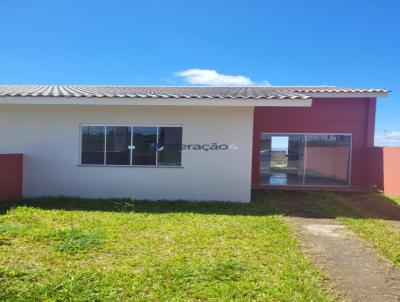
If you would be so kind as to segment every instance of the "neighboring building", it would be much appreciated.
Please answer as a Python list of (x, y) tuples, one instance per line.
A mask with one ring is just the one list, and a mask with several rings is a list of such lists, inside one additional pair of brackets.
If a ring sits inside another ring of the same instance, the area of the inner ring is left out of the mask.
[(144, 87), (122, 86), (0, 86), (0, 153), (24, 153), (23, 180), (23, 196), (28, 197), (59, 195), (90, 197), (124, 197), (140, 199), (220, 200), (250, 202), (251, 186), (368, 186), (365, 170), (367, 165), (367, 151), (373, 144), (376, 98), (387, 95), (388, 90), (327, 87)]

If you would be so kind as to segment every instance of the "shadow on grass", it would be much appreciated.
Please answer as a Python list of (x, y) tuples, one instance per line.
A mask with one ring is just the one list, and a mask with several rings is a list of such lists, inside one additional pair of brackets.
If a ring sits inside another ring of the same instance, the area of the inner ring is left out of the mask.
[(142, 200), (118, 199), (88, 199), (73, 197), (67, 197), (63, 196), (55, 197), (31, 198), (0, 205), (2, 214), (11, 208), (19, 206), (26, 206), (43, 209), (52, 210), (79, 211), (127, 212), (144, 213), (157, 213), (161, 214), (170, 213), (192, 213), (209, 214), (232, 215), (249, 215), (260, 216), (280, 214), (278, 210), (274, 208), (272, 203), (268, 199), (263, 196), (264, 192), (258, 192), (256, 199), (253, 193), (253, 201), (250, 203), (238, 203), (215, 201), (208, 201), (194, 202), (182, 200), (171, 201), (167, 200), (154, 201)]
[(389, 220), (400, 221), (400, 204), (390, 197), (386, 196), (379, 192), (360, 192), (356, 193), (344, 192), (337, 192), (336, 195), (338, 199), (349, 207), (356, 209), (359, 213), (365, 217), (382, 219), (385, 220)]
[(257, 216), (280, 215), (313, 218), (332, 218), (341, 217), (364, 218), (368, 217), (400, 221), (400, 206), (392, 200), (380, 193), (374, 192), (342, 192), (306, 191), (272, 190), (257, 189), (252, 191), (252, 202), (248, 204), (213, 201), (193, 202), (180, 200), (174, 201), (153, 201), (122, 199), (85, 199), (73, 197), (48, 197), (28, 199), (4, 204), (0, 204), (0, 212), (4, 213), (11, 208), (19, 206), (28, 206), (36, 208), (52, 210), (79, 211), (126, 212), (145, 213), (156, 213), (160, 214), (171, 213), (194, 213), (203, 214)]
[(312, 218), (335, 218), (339, 217), (358, 218), (372, 218), (396, 221), (400, 221), (400, 205), (390, 198), (379, 192), (339, 192), (317, 191), (300, 191), (288, 193), (281, 191), (277, 193), (280, 197), (274, 207), (288, 216)]

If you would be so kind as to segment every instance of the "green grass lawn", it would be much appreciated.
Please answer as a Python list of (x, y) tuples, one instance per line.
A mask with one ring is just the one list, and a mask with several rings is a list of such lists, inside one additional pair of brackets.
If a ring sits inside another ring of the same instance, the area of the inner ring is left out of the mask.
[(400, 222), (387, 219), (380, 219), (379, 215), (375, 214), (373, 208), (366, 213), (359, 205), (352, 203), (352, 197), (362, 201), (373, 200), (376, 204), (383, 203), (391, 203), (400, 205), (400, 197), (386, 196), (380, 193), (371, 192), (367, 193), (360, 193), (338, 194), (330, 192), (308, 193), (307, 195), (308, 200), (314, 203), (322, 208), (328, 213), (334, 216), (341, 222), (351, 229), (354, 233), (371, 244), (385, 257), (391, 260), (396, 266), (400, 268)]
[(389, 198), (399, 205), (400, 205), (400, 196), (386, 196)]
[(323, 276), (301, 252), (298, 242), (278, 212), (274, 211), (269, 200), (262, 194), (258, 194), (250, 205), (221, 203), (157, 202), (132, 202), (120, 200), (85, 200), (62, 198), (27, 201), (25, 205), (15, 205), (0, 216), (0, 301), (237, 301), (331, 301), (335, 299), (328, 292)]

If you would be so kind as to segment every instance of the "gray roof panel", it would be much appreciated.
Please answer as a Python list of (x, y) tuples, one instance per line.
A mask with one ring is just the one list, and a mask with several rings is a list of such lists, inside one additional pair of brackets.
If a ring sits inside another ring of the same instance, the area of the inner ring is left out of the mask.
[(196, 86), (99, 86), (78, 85), (60, 86), (37, 85), (0, 85), (0, 97), (80, 97), (109, 98), (194, 98), (202, 99), (208, 98), (240, 99), (307, 99), (312, 98), (312, 94), (337, 93), (359, 94), (362, 93), (388, 93), (390, 90), (382, 89), (346, 88), (331, 86), (272, 86), (266, 87), (262, 86), (240, 87), (218, 87)]

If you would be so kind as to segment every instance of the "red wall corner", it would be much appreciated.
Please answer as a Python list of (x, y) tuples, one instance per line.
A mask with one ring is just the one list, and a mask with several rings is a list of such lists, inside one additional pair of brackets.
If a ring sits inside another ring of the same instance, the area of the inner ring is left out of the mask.
[(373, 147), (368, 149), (367, 156), (367, 174), (368, 182), (369, 186), (379, 189), (384, 190), (384, 175), (383, 152), (383, 147)]
[(369, 148), (374, 146), (375, 124), (376, 106), (376, 98), (370, 98), (368, 102), (368, 107), (367, 126), (367, 147), (369, 147)]
[(23, 182), (23, 154), (0, 154), (0, 201), (13, 200), (17, 199), (22, 198)]

